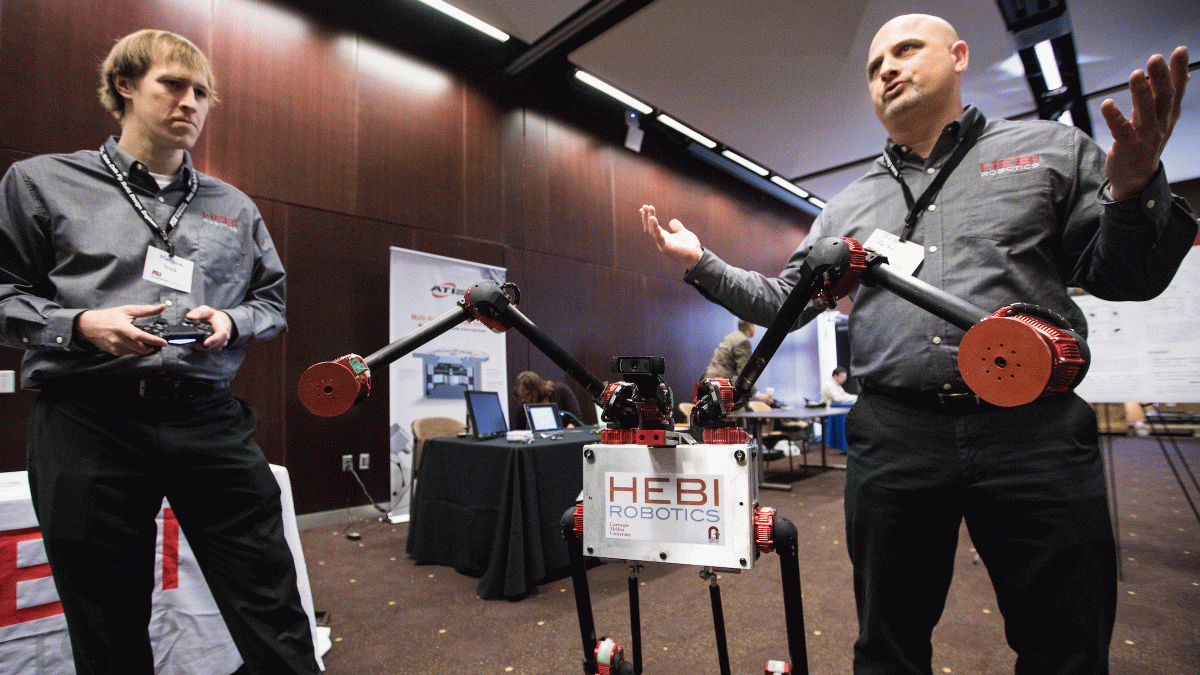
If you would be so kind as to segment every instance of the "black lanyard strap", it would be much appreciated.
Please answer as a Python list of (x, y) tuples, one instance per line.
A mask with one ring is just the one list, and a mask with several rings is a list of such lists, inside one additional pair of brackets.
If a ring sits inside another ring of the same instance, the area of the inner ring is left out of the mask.
[(100, 155), (121, 187), (123, 192), (134, 209), (155, 234), (161, 239), (166, 247), (168, 255), (174, 256), (174, 246), (169, 242), (169, 237), (193, 199), (198, 189), (198, 181), (194, 171), (189, 172), (189, 190), (183, 198), (168, 221), (166, 228), (160, 227), (137, 198), (123, 175), (104, 148), (100, 148)]
[(950, 175), (981, 136), (986, 121), (981, 114), (964, 135), (937, 175), (920, 197), (914, 200), (912, 193), (903, 178), (899, 168), (897, 159), (892, 157), (890, 148), (884, 150), (883, 160), (888, 170), (901, 186), (909, 211), (905, 219), (905, 226), (900, 238), (901, 243), (908, 241), (922, 213), (927, 210), (937, 196)]

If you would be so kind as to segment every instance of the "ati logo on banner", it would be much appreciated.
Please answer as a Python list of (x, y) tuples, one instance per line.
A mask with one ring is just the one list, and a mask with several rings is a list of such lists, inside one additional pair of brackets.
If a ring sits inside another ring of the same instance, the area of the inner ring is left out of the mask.
[(671, 474), (646, 474), (611, 472), (605, 474), (605, 536), (610, 539), (723, 545), (724, 511), (721, 501), (722, 477), (717, 475)]

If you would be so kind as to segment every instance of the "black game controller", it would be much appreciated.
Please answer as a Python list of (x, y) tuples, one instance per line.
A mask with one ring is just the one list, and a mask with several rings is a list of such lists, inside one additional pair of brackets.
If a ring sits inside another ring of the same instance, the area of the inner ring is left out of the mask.
[(178, 323), (168, 323), (160, 321), (147, 325), (138, 327), (151, 334), (164, 339), (171, 345), (186, 345), (201, 342), (213, 334), (212, 326), (204, 322), (185, 319)]

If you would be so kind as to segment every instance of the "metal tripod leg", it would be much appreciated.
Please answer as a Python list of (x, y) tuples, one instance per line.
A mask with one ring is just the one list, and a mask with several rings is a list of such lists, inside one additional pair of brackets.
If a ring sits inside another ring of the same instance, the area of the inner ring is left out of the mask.
[(714, 628), (720, 671), (721, 675), (731, 675), (722, 604), (720, 590), (717, 573), (710, 567), (706, 567), (700, 572), (701, 579), (706, 579), (709, 583), (710, 598), (712, 606)]
[(633, 668), (635, 675), (641, 675), (643, 671), (641, 651), (640, 610), (640, 600), (638, 584), (638, 574), (644, 569), (642, 565), (635, 563), (629, 563), (630, 574), (628, 580), (628, 588), (631, 631), (631, 650), (633, 658)]
[(780, 558), (786, 629), (793, 671), (794, 675), (808, 675), (808, 668), (801, 585), (799, 572), (798, 535), (796, 527), (787, 519), (776, 514), (774, 525), (774, 538), (776, 550)]
[(597, 640), (581, 540), (575, 533), (575, 507), (571, 506), (564, 514), (561, 520), (562, 534), (567, 545), (572, 571), (572, 578), (584, 656), (583, 665), (584, 674), (597, 674), (598, 668), (595, 652)]

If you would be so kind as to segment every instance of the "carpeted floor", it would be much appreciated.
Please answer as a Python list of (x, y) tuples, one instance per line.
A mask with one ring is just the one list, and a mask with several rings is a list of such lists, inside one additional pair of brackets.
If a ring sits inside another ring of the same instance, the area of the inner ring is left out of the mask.
[[(556, 674), (582, 673), (582, 650), (570, 578), (545, 583), (519, 602), (478, 600), (475, 580), (446, 567), (414, 564), (404, 553), (408, 525), (370, 519), (309, 529), (301, 534), (316, 606), (331, 629), (332, 647), (323, 657), (329, 675)], [(1155, 438), (1113, 437), (1122, 575), (1111, 661), (1113, 675), (1192, 675), (1200, 672), (1200, 524)], [(844, 473), (834, 470), (794, 481), (792, 492), (763, 490), (760, 500), (794, 522), (801, 533), (800, 563), (809, 669), (814, 675), (849, 673), (856, 627), (850, 568), (843, 541), (842, 494)], [(708, 588), (697, 567), (648, 563), (640, 579), (645, 674), (719, 673)], [(934, 635), (933, 672), (984, 675), (1013, 673), (1014, 656), (1005, 643), (1003, 627), (984, 565), (976, 562), (965, 528), (960, 536), (955, 577), (943, 618)], [(766, 659), (787, 659), (778, 556), (764, 555), (751, 572), (720, 576), (732, 673), (758, 675)], [(588, 574), (597, 630), (630, 647), (626, 566), (608, 562), (591, 568)], [(1178, 439), (1178, 448), (1190, 469), (1200, 471), (1200, 439)], [(1166, 450), (1198, 508), (1197, 487), (1168, 441)], [(344, 537), (349, 529), (362, 534), (357, 542)], [(770, 469), (787, 466), (779, 460)]]

